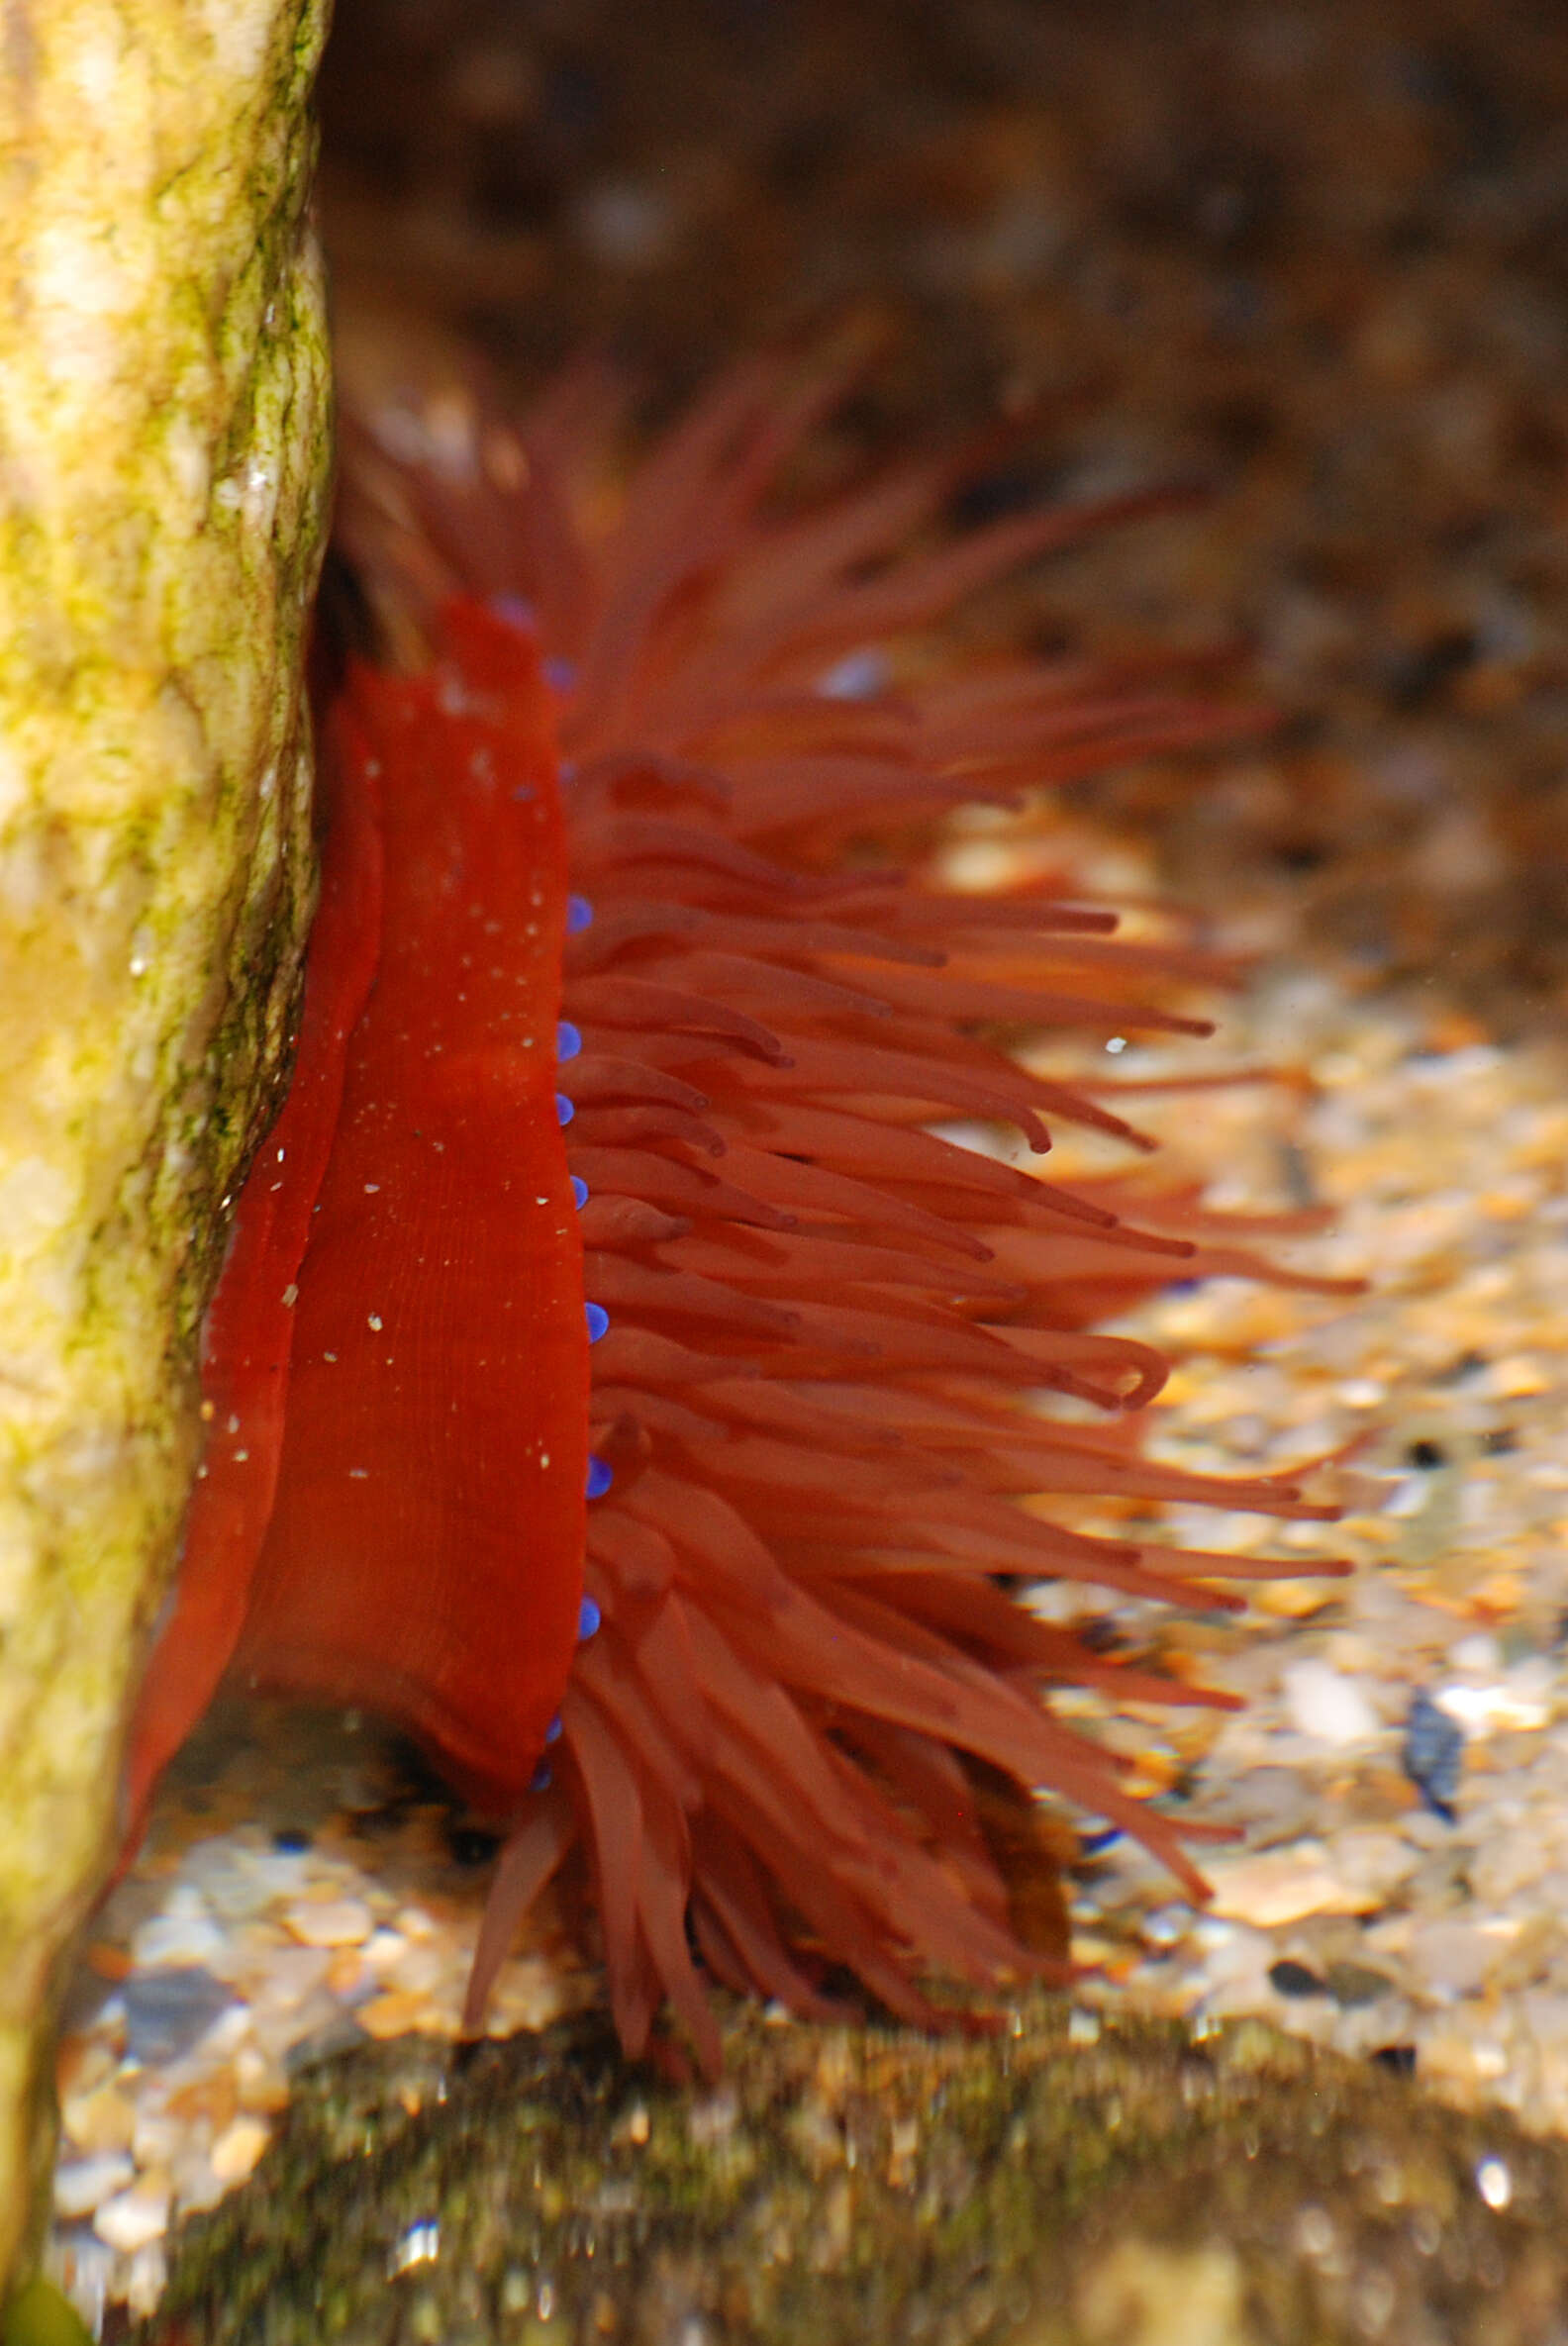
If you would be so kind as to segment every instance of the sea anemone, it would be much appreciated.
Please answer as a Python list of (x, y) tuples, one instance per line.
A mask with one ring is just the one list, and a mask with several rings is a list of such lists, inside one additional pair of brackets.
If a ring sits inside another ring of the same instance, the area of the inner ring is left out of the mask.
[(822, 504), (780, 502), (776, 484), (841, 387), (828, 368), (746, 364), (702, 398), (602, 517), (600, 378), (579, 372), (515, 428), (466, 391), (368, 399), (348, 420), (339, 553), (402, 672), (352, 659), (325, 726), (332, 819), (295, 1089), (251, 1175), (207, 1341), (211, 1444), (177, 1602), (155, 1656), (132, 1752), (132, 1813), (226, 1667), (238, 1682), (371, 1704), (416, 1732), (459, 1791), (508, 1829), (472, 1974), (470, 2026), (530, 1904), (577, 1845), (587, 1851), (617, 2027), (635, 2053), (667, 2000), (711, 2069), (718, 2041), (702, 1976), (818, 2013), (849, 1974), (892, 2013), (932, 2024), (935, 1978), (996, 1987), (1049, 1966), (1017, 1928), (984, 1788), (1047, 1789), (1136, 1835), (1200, 1896), (1181, 1823), (1127, 1794), (1110, 1754), (1051, 1715), (1053, 1685), (1141, 1700), (1195, 1698), (1038, 1616), (1017, 1591), (1043, 1578), (1212, 1606), (1208, 1579), (1269, 1566), (1083, 1534), (1020, 1500), (1083, 1493), (1322, 1516), (1290, 1476), (1215, 1483), (1148, 1461), (1114, 1430), (1045, 1415), (1042, 1393), (1136, 1413), (1163, 1382), (1159, 1355), (1092, 1322), (1172, 1277), (1262, 1266), (1212, 1238), (1191, 1199), (1064, 1189), (939, 1126), (1011, 1127), (1037, 1154), (1056, 1120), (1143, 1145), (1100, 1100), (1021, 1066), (1008, 1035), (1205, 1030), (1146, 995), (1214, 973), (1185, 943), (1126, 942), (1057, 876), (979, 895), (944, 885), (933, 847), (944, 817), (1161, 749), (1220, 741), (1251, 718), (1158, 670), (1120, 674), (1081, 659), (890, 664), (888, 653), (999, 574), (1150, 502), (1133, 498), (1024, 513), (954, 536), (942, 521), (976, 451), (911, 462)]

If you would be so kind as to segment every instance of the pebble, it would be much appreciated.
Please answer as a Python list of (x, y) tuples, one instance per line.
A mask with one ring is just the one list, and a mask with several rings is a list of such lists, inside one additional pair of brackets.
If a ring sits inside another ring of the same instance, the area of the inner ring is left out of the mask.
[(1380, 1720), (1362, 1685), (1325, 1663), (1314, 1659), (1290, 1663), (1283, 1674), (1287, 1711), (1300, 1733), (1335, 1748), (1372, 1740), (1380, 1731)]
[(61, 2099), (61, 2124), (65, 2138), (76, 2150), (87, 2154), (130, 2150), (136, 2127), (136, 2105), (128, 2094), (115, 2084), (102, 2084), (87, 2092), (64, 2093)]
[(195, 1906), (152, 1917), (133, 1934), (130, 1952), (134, 1967), (141, 1972), (160, 1966), (203, 1967), (224, 1954), (224, 1931), (199, 1901)]
[(432, 1995), (447, 1975), (448, 1965), (444, 1950), (439, 1943), (423, 1942), (401, 1950), (390, 1968), (390, 1986), (410, 1995)]
[(1468, 1735), (1479, 1737), (1508, 1732), (1525, 1732), (1545, 1727), (1552, 1715), (1547, 1670), (1526, 1664), (1499, 1683), (1476, 1686), (1456, 1684), (1441, 1687), (1433, 1698), (1434, 1705)]
[(1298, 1999), (1323, 1996), (1328, 1992), (1324, 1981), (1307, 1966), (1293, 1959), (1283, 1958), (1268, 1966), (1268, 1982), (1280, 1996)]
[(369, 1938), (374, 1927), (374, 1917), (368, 1905), (354, 1898), (313, 1904), (305, 1903), (286, 1907), (282, 1919), (287, 1929), (302, 1943), (313, 1948), (335, 1948), (359, 1945)]
[(63, 2161), (56, 2168), (53, 2183), (53, 2198), (56, 2214), (65, 2218), (86, 2216), (133, 2182), (136, 2168), (128, 2150)]
[(170, 2193), (146, 2181), (132, 2189), (118, 2193), (98, 2206), (93, 2216), (93, 2229), (104, 2242), (128, 2257), (161, 2239), (166, 2231), (170, 2212)]
[(1379, 2002), (1392, 1992), (1394, 1983), (1387, 1975), (1364, 1964), (1343, 1961), (1328, 1964), (1325, 1972), (1324, 1983), (1328, 1993), (1341, 2007), (1355, 2008)]
[(1460, 1723), (1422, 1689), (1413, 1697), (1408, 1713), (1402, 1756), (1406, 1774), (1422, 1795), (1432, 1812), (1448, 1823), (1456, 1821), (1454, 1803), (1460, 1782), (1464, 1748), (1464, 1732)]
[(257, 1993), (251, 1997), (251, 2012), (258, 2014), (287, 2014), (298, 2010), (325, 1983), (332, 1969), (333, 1955), (329, 1947), (281, 1945), (264, 1962)]
[(1290, 1847), (1237, 1857), (1223, 1856), (1210, 1859), (1204, 1868), (1213, 1892), (1211, 1912), (1268, 1929), (1323, 1913), (1348, 1914), (1371, 1910), (1377, 1903), (1372, 1892), (1345, 1879), (1323, 1844), (1308, 1839)]
[(128, 2056), (144, 2064), (172, 2062), (196, 2045), (233, 2002), (232, 1991), (205, 1968), (166, 1966), (129, 1975), (121, 1989)]
[[(1158, 1661), (1244, 1697), (1242, 1712), (1117, 1716), (1088, 1695), (1063, 1706), (1195, 1816), (1240, 1828), (1240, 1845), (1198, 1852), (1216, 1896), (1195, 1910), (1127, 1836), (1104, 1849), (1075, 1901), (1079, 1953), (1102, 1966), (1084, 1994), (1193, 2016), (1251, 2011), (1416, 2077), (1458, 2102), (1503, 2101), (1533, 2125), (1568, 2128), (1568, 1471), (1560, 1452), (1568, 1289), (1568, 1123), (1555, 1059), (1525, 1050), (1426, 1052), (1412, 1013), (1343, 1001), (1316, 977), (1273, 1000), (1266, 985), (1226, 1020), (1237, 1058), (1315, 1063), (1321, 1095), (1289, 1123), (1335, 1225), (1295, 1251), (1331, 1273), (1375, 1272), (1374, 1292), (1353, 1305), (1223, 1285), (1158, 1300), (1124, 1322), (1127, 1332), (1183, 1350), (1152, 1426), (1157, 1454), (1194, 1471), (1266, 1471), (1362, 1436), (1368, 1445), (1340, 1478), (1347, 1518), (1330, 1530), (1173, 1508), (1169, 1537), (1290, 1561), (1289, 1577), (1259, 1584), (1244, 1619), (1132, 1613)], [(53, 2269), (84, 2311), (156, 2297), (165, 2225), (255, 2172), (299, 2061), (324, 2044), (454, 2029), (486, 1884), (483, 1870), (453, 1868), (442, 1827), (392, 1796), (369, 1739), (337, 1727), (329, 1763), (312, 1759), (314, 1727), (280, 1718), (198, 1776), (201, 1816), (171, 1793), (139, 1865), (104, 1912), (60, 2073), (66, 2155), (57, 2174)], [(502, 1970), (494, 2024), (539, 2026), (597, 1990), (548, 1931)], [(1205, 1156), (1234, 1166), (1237, 1203), (1269, 1194), (1253, 1093), (1205, 1095)], [(1450, 1820), (1426, 1807), (1399, 1762), (1418, 1711)], [(1477, 1213), (1478, 1194), (1504, 1195), (1528, 1166), (1535, 1206), (1502, 1218)], [(1349, 1579), (1314, 1580), (1311, 1559), (1331, 1550), (1352, 1558)], [(1262, 1351), (1235, 1361), (1237, 1296)], [(1069, 1618), (1075, 1593), (1050, 1589), (1039, 1610)], [(311, 1781), (323, 1783), (320, 1814), (300, 1803)]]
[(163, 2241), (159, 2238), (147, 2242), (131, 2253), (126, 2270), (125, 2299), (130, 2312), (136, 2319), (146, 2319), (154, 2311), (167, 2281), (167, 2262)]
[[(1325, 1536), (1357, 1569), (1331, 1588), (1293, 1580), (1285, 1605), (1266, 1586), (1247, 1623), (1161, 1632), (1179, 1665), (1246, 1697), (1246, 1712), (1219, 1722), (1185, 1714), (1169, 1731), (1200, 1815), (1242, 1828), (1246, 1847), (1200, 1856), (1237, 1942), (1219, 1945), (1110, 1849), (1093, 1884), (1094, 1925), (1117, 1975), (1103, 1993), (1148, 2000), (1175, 2013), (1252, 2008), (1351, 2053), (1383, 2056), (1464, 2104), (1500, 2100), (1533, 2125), (1568, 2129), (1568, 1529), (1559, 1426), (1568, 1379), (1568, 1154), (1559, 1060), (1544, 1048), (1426, 1050), (1393, 1004), (1320, 1054), (1330, 999), (1298, 993), (1272, 1032), (1265, 1004), (1249, 1004), (1240, 1043), (1261, 1058), (1284, 1051), (1288, 1029), (1325, 1086), (1295, 1137), (1336, 1214), (1332, 1244), (1314, 1246), (1323, 1269), (1374, 1269), (1367, 1299), (1275, 1332), (1265, 1456), (1276, 1463), (1371, 1431), (1345, 1489), (1347, 1520)], [(1224, 1471), (1226, 1434), (1251, 1414), (1253, 1372), (1188, 1362), (1157, 1443), (1174, 1464)], [(1219, 1349), (1224, 1303), (1197, 1290), (1181, 1299), (1181, 1341)], [(1209, 1144), (1241, 1166), (1252, 1143), (1218, 1094)], [(1174, 1321), (1160, 1302), (1125, 1322), (1127, 1333), (1168, 1343)], [(1159, 1946), (1140, 1948), (1142, 1912), (1159, 1912)], [(1281, 1556), (1297, 1543), (1282, 1535), (1256, 1544)], [(1322, 1978), (1328, 1998), (1305, 1994), (1306, 1977)], [(1476, 1202), (1508, 1196), (1506, 1217)]]
[(431, 2016), (428, 1999), (418, 1993), (394, 1991), (379, 1996), (360, 2007), (356, 2015), (360, 2026), (373, 2038), (386, 2039), (400, 2035), (418, 2027)]
[(1410, 1835), (1376, 1826), (1364, 1827), (1351, 1825), (1336, 1838), (1331, 1853), (1338, 1877), (1348, 1886), (1367, 1895), (1370, 1909), (1384, 1906), (1396, 1890), (1416, 1873), (1421, 1862), (1421, 1851)]
[(235, 2118), (214, 2141), (210, 2154), (211, 2169), (225, 2190), (244, 2180), (257, 2163), (270, 2137), (270, 2129), (254, 2116)]
[(1416, 1978), (1438, 1997), (1455, 1997), (1478, 1992), (1493, 1974), (1515, 1932), (1506, 1922), (1476, 1922), (1447, 1918), (1432, 1923), (1418, 1936), (1412, 1947), (1412, 1970)]

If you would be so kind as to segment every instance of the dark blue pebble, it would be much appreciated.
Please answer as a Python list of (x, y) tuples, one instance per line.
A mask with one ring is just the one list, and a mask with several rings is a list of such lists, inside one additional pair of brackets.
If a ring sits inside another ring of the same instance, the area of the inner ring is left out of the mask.
[(595, 1500), (605, 1495), (612, 1486), (613, 1472), (608, 1463), (596, 1456), (590, 1455), (588, 1462), (586, 1482), (586, 1495), (589, 1500)]
[(601, 1624), (602, 1616), (599, 1605), (590, 1597), (585, 1595), (580, 1602), (578, 1628), (578, 1642), (585, 1642), (596, 1634)]
[(570, 1178), (575, 1207), (579, 1211), (587, 1204), (589, 1195), (588, 1185), (580, 1176), (572, 1175)]
[(569, 895), (566, 901), (565, 926), (567, 934), (579, 934), (591, 925), (593, 918), (593, 908), (587, 899), (577, 895)]
[(1111, 1848), (1123, 1838), (1123, 1828), (1113, 1826), (1083, 1831), (1079, 1837), (1081, 1850), (1085, 1856), (1095, 1856)]
[(1450, 1824), (1456, 1821), (1455, 1802), (1461, 1775), (1464, 1740), (1463, 1729), (1422, 1690), (1416, 1691), (1408, 1711), (1402, 1754), (1403, 1770), (1434, 1813)]
[(597, 1343), (607, 1332), (610, 1324), (609, 1316), (602, 1306), (588, 1301), (584, 1308), (589, 1344)]
[(563, 1020), (557, 1023), (557, 1061), (563, 1064), (575, 1059), (582, 1050), (582, 1038), (579, 1029), (571, 1023)]

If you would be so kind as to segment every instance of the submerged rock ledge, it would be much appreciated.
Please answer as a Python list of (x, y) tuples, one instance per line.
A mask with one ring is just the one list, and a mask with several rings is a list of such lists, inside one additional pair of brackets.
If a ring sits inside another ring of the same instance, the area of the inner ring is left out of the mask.
[(325, 2060), (303, 2074), (281, 2137), (240, 2195), (184, 2230), (164, 2299), (140, 2346), (441, 2340), (450, 2346), (567, 2346), (612, 2339), (643, 2346), (1327, 2346), (1378, 2337), (1454, 2346), (1532, 2346), (1558, 2335), (1568, 2299), (1568, 2255), (1557, 2214), (1568, 2192), (1568, 2146), (1525, 2138), (1507, 2117), (1446, 2111), (1379, 2065), (1351, 2063), (1248, 2021), (1195, 2034), (1180, 2024), (1103, 2015), (1040, 1997), (992, 2038), (931, 2040), (902, 2031), (776, 2025), (756, 2010), (731, 2016), (724, 2087), (702, 2095), (622, 2061), (607, 2022), (593, 2015), (467, 2052), (421, 2038)]
[(312, 893), (309, 733), (300, 671), (328, 488), (330, 381), (321, 267), (307, 208), (316, 145), (307, 105), (326, 27), (326, 0), (10, 0), (0, 90), (0, 2282), (23, 2241), (51, 2147), (49, 2028), (60, 1960), (112, 1854), (117, 1755), (135, 1672), (167, 1579), (197, 1444), (196, 1332), (223, 1237), (222, 1207), (280, 1078)]

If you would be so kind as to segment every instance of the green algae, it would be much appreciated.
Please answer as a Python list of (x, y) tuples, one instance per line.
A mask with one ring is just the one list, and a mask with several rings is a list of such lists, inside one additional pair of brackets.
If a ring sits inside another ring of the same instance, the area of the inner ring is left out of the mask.
[(49, 2020), (63, 1956), (110, 1854), (118, 1752), (136, 1668), (170, 1570), (198, 1439), (194, 1338), (223, 1241), (223, 1208), (280, 1083), (314, 885), (303, 644), (325, 523), (330, 447), (330, 371), (322, 275), (308, 211), (316, 143), (307, 105), (326, 27), (326, 0), (9, 0), (0, 29), (0, 2276), (9, 2268), (49, 2154)]
[(0, 2346), (91, 2346), (91, 2334), (72, 2305), (50, 2282), (36, 2276), (16, 2292), (0, 2310)]
[(624, 2062), (595, 2017), (462, 2055), (421, 2039), (351, 2054), (306, 2072), (278, 2141), (244, 2192), (180, 2236), (167, 2295), (143, 2346), (292, 2346), (308, 2339), (370, 2346), (430, 2338), (450, 2346), (581, 2346), (607, 2338), (673, 2346), (1298, 2346), (1387, 2337), (1407, 2346), (1545, 2346), (1568, 2308), (1568, 2262), (1555, 2213), (1568, 2188), (1568, 2147), (1526, 2140), (1507, 2119), (1448, 2112), (1398, 2078), (1245, 2022), (1196, 2036), (1181, 2024), (1081, 2013), (1050, 1998), (1025, 2007), (1000, 2036), (935, 2041), (898, 2031), (814, 2029), (738, 2013), (728, 2026), (724, 2085), (704, 2092)]

